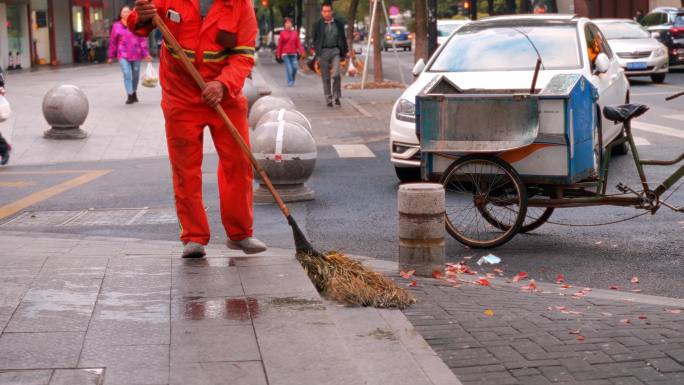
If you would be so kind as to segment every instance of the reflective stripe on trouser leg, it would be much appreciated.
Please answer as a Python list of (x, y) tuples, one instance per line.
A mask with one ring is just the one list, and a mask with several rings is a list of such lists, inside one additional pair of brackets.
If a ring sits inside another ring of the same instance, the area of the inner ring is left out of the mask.
[(201, 168), (203, 153), (203, 129), (205, 125), (207, 113), (166, 107), (164, 110), (168, 151), (173, 175), (173, 184), (176, 210), (181, 229), (181, 234), (180, 238), (183, 243), (196, 242), (204, 245), (208, 243), (210, 238), (210, 230), (202, 198), (202, 179)]
[[(235, 242), (253, 236), (253, 168), (237, 142), (233, 139), (224, 123), (214, 111), (206, 115), (212, 117), (209, 124), (212, 136), (219, 158), (219, 164), (217, 172), (218, 180), (222, 223), (229, 238)], [(245, 142), (249, 145), (249, 132), (247, 116), (247, 101), (244, 97), (223, 104), (225, 111)]]

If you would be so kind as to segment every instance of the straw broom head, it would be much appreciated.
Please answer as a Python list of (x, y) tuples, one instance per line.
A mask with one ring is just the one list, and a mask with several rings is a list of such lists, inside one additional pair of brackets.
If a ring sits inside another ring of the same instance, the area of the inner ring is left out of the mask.
[(403, 309), (415, 303), (415, 299), (404, 289), (397, 286), (393, 281), (338, 252), (329, 252), (322, 255), (313, 255), (306, 253), (298, 253), (297, 258), (319, 291), (330, 298), (349, 305), (371, 306), (381, 308), (396, 308)]

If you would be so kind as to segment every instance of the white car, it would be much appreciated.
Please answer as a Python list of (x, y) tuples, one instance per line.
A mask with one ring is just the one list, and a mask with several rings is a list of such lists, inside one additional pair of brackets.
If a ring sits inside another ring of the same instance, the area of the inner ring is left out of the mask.
[(663, 83), (669, 68), (669, 57), (667, 47), (656, 39), (643, 27), (635, 21), (628, 19), (594, 19), (593, 21), (599, 28), (608, 41), (611, 48), (628, 77), (635, 76), (650, 76), (654, 83)]
[[(415, 97), (431, 80), (443, 75), (463, 90), (517, 90), (521, 92), (529, 92), (537, 59), (541, 58), (543, 64), (537, 80), (536, 89), (542, 90), (554, 75), (565, 73), (581, 73), (597, 87), (599, 95), (598, 107), (623, 104), (629, 100), (629, 83), (620, 64), (597, 26), (588, 19), (569, 15), (526, 15), (494, 17), (471, 22), (461, 27), (436, 51), (427, 64), (420, 59), (416, 64), (413, 71), (417, 78), (404, 92), (394, 105), (390, 122), (390, 137), (391, 161), (400, 180), (414, 180), (419, 178), (420, 157), (418, 140), (415, 128)], [(604, 147), (623, 134), (623, 126), (604, 118), (600, 112)], [(621, 147), (617, 152), (626, 152), (626, 147)]]
[(441, 19), (437, 21), (437, 42), (438, 46), (443, 44), (447, 40), (451, 33), (461, 26), (470, 21), (466, 19), (461, 19), (457, 20), (453, 19)]

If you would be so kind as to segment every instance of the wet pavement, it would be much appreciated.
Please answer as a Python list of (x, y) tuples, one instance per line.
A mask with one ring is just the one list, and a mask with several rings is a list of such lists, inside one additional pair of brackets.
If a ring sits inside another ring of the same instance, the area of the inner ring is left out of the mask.
[[(207, 258), (187, 260), (179, 258), (180, 245), (175, 242), (149, 241), (126, 238), (63, 236), (2, 232), (0, 241), (5, 251), (0, 258), (0, 384), (86, 385), (239, 384), (413, 384), (436, 385), (458, 384), (457, 380), (399, 311), (340, 307), (321, 298), (290, 250), (272, 249), (258, 256), (247, 257), (216, 245), (209, 245)], [(401, 363), (395, 371), (387, 369)]]

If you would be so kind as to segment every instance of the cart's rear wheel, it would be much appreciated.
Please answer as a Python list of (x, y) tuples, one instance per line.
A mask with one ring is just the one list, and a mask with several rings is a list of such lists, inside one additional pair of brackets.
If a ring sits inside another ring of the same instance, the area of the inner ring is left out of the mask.
[[(554, 208), (542, 207), (529, 207), (528, 205), (524, 221), (518, 232), (521, 233), (528, 233), (538, 228), (546, 222), (550, 218), (554, 211)], [(498, 221), (494, 216), (489, 213), (489, 210), (493, 204), (490, 204), (481, 208), (479, 206), (480, 213), (488, 222), (499, 229), (504, 231), (510, 228), (511, 223), (503, 223)], [(555, 191), (550, 193), (550, 198), (556, 197)], [(530, 196), (530, 192), (528, 189), (528, 197)]]
[[(459, 159), (450, 165), (444, 173), (441, 182), (446, 190), (446, 230), (461, 243), (474, 248), (489, 248), (498, 246), (510, 240), (519, 230), (526, 216), (527, 202), (526, 189), (517, 173), (510, 165), (496, 157), (481, 155), (471, 155)], [(507, 228), (500, 228), (489, 222), (491, 218), (497, 223), (508, 223)], [(490, 219), (485, 218), (481, 213), (485, 211)], [(485, 210), (487, 206), (492, 207)]]

